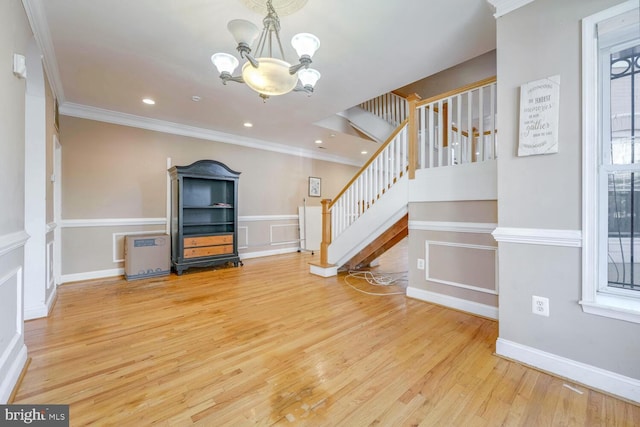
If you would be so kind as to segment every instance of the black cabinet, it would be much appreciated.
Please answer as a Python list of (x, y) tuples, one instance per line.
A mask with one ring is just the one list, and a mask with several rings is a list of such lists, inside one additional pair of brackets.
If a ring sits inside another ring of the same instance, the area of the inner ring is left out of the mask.
[(228, 263), (242, 264), (238, 256), (237, 239), (237, 220), (238, 216), (237, 205), (238, 181), (240, 173), (232, 170), (222, 163), (212, 160), (200, 160), (188, 166), (175, 166), (169, 169), (171, 180), (171, 219), (172, 265), (178, 276), (189, 267), (205, 267)]

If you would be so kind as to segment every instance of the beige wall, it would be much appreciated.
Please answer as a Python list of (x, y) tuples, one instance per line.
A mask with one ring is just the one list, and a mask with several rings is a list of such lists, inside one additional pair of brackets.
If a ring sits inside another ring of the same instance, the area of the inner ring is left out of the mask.
[(3, 205), (0, 209), (0, 356), (0, 403), (6, 403), (11, 392), (18, 379), (27, 357), (23, 331), (23, 318), (24, 244), (27, 237), (24, 231), (25, 159), (25, 80), (19, 79), (12, 72), (13, 57), (15, 53), (25, 55), (32, 36), (25, 12), (19, 0), (2, 0), (0, 4), (0, 181), (2, 185), (0, 192), (0, 201)]
[[(495, 308), (498, 304), (497, 289), (497, 244), (490, 233), (497, 222), (497, 205), (495, 200), (481, 201), (429, 202), (410, 203), (409, 209), (410, 230), (409, 235), (409, 283), (412, 288)], [(474, 226), (487, 225), (484, 231), (469, 232), (469, 223)], [(417, 268), (417, 259), (425, 260), (425, 270)]]
[[(498, 127), (500, 134), (498, 173), (498, 197), (499, 227), (507, 232), (524, 230), (534, 237), (543, 236), (548, 229), (578, 232), (581, 227), (581, 166), (582, 158), (581, 111), (582, 107), (581, 80), (581, 19), (620, 3), (620, 0), (537, 0), (498, 19), (497, 26), (498, 60)], [(577, 247), (536, 244), (521, 242), (500, 242), (500, 339), (530, 349), (533, 354), (547, 353), (640, 380), (640, 368), (636, 355), (640, 354), (640, 324), (584, 313), (581, 308), (581, 249)], [(558, 74), (561, 79), (559, 111), (559, 150), (557, 154), (523, 157), (516, 156), (518, 140), (519, 89), (522, 84)], [(531, 308), (533, 295), (549, 298), (550, 317), (533, 315)]]
[[(166, 218), (167, 190), (167, 158), (171, 159), (171, 165), (187, 165), (202, 159), (216, 160), (241, 173), (239, 181), (239, 214), (240, 218), (239, 243), (241, 254), (261, 253), (266, 254), (297, 248), (298, 228), (298, 206), (302, 206), (305, 198), (308, 206), (319, 206), (321, 198), (308, 197), (308, 176), (322, 178), (322, 198), (330, 198), (337, 194), (356, 172), (356, 167), (262, 150), (65, 116), (61, 116), (62, 170), (63, 274), (76, 275), (85, 272), (112, 270), (122, 267), (122, 262), (113, 262), (114, 233), (136, 232), (150, 229), (139, 221), (117, 227), (102, 225), (106, 220), (127, 218), (140, 220)], [(95, 226), (78, 226), (79, 220), (94, 220)], [(163, 229), (164, 225), (156, 224), (151, 229)], [(94, 250), (86, 251), (92, 245)], [(119, 242), (119, 234), (114, 241)]]
[(416, 82), (398, 89), (399, 92), (405, 95), (416, 93), (423, 99), (439, 95), (446, 92), (457, 89), (465, 85), (479, 81), (487, 78), (496, 76), (496, 51), (494, 50), (477, 57)]

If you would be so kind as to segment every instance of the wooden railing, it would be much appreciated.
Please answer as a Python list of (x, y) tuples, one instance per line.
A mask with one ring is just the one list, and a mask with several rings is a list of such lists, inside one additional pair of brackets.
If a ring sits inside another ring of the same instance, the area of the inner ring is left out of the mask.
[(341, 192), (327, 207), (331, 214), (331, 240), (339, 235), (364, 213), (389, 189), (405, 174), (408, 168), (408, 154), (407, 121), (405, 120), (344, 188)]
[(396, 130), (333, 200), (328, 199), (322, 200), (323, 214), (323, 240), (321, 246), (321, 264), (328, 265), (328, 248), (331, 242), (363, 214), (401, 178), (407, 173), (409, 179), (414, 179), (416, 170), (484, 161), (496, 158), (496, 78), (492, 77), (422, 101), (419, 96), (413, 95), (400, 101), (398, 94), (388, 94), (363, 103), (361, 107), (385, 119), (390, 116), (394, 121), (404, 116)]

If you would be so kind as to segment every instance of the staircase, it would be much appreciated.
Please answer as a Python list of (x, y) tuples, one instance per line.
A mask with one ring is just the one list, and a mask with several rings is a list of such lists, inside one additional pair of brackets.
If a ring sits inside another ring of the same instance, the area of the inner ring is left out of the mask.
[[(423, 101), (416, 95), (400, 101), (397, 94), (386, 94), (357, 106), (388, 124), (397, 123), (395, 128), (379, 149), (333, 200), (323, 200), (323, 237), (320, 263), (311, 265), (311, 272), (325, 277), (337, 274), (338, 268), (352, 269), (367, 265), (391, 247), (408, 235), (408, 205), (409, 181), (414, 179), (417, 170), (444, 167), (483, 162), (496, 158), (497, 133), (495, 129), (496, 103), (496, 78), (490, 78)], [(447, 184), (438, 181), (439, 186)]]

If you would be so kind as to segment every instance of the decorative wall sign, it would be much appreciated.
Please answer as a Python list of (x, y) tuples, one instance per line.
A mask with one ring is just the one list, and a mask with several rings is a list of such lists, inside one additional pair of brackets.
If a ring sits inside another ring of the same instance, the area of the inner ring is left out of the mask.
[(560, 83), (560, 75), (550, 77), (524, 84), (520, 87), (520, 111), (518, 156), (523, 156), (558, 153), (558, 146), (559, 105)]

